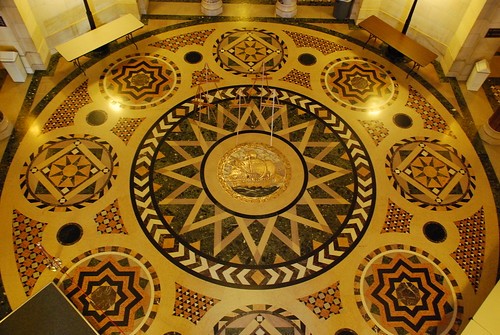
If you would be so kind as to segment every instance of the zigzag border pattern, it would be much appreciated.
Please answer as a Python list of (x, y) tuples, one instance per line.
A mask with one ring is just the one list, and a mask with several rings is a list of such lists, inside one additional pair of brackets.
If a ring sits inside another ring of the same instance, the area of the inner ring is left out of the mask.
[[(163, 137), (181, 118), (196, 109), (191, 100), (173, 108), (173, 112), (167, 114), (152, 127), (142, 142), (136, 155), (135, 164), (132, 168), (132, 193), (135, 200), (134, 204), (139, 222), (147, 234), (160, 251), (175, 263), (195, 275), (213, 282), (229, 286), (261, 289), (284, 286), (303, 281), (319, 274), (338, 263), (355, 244), (369, 224), (375, 203), (375, 182), (371, 162), (367, 152), (353, 131), (336, 115), (321, 104), (290, 91), (276, 88), (272, 88), (278, 95), (280, 102), (293, 105), (315, 115), (331, 127), (345, 143), (347, 152), (351, 155), (357, 181), (357, 195), (351, 216), (335, 239), (317, 251), (314, 255), (291, 264), (269, 268), (250, 268), (225, 265), (201, 256), (177, 241), (173, 235), (165, 228), (153, 205), (152, 194), (149, 184), (149, 173), (154, 157), (155, 151)], [(206, 97), (210, 103), (215, 101), (236, 98), (238, 90), (242, 88), (245, 94), (256, 91), (255, 96), (270, 96), (271, 88), (246, 86), (241, 86), (208, 91)], [(345, 240), (349, 241), (350, 246), (343, 245)], [(260, 278), (259, 282), (254, 278)]]

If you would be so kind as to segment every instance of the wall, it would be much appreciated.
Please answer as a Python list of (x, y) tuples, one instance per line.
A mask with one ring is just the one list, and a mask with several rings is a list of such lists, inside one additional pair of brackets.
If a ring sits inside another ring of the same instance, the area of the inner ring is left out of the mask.
[(36, 70), (42, 70), (46, 68), (45, 64), (48, 60), (49, 51), (41, 33), (37, 26), (33, 25), (34, 21), (33, 16), (29, 7), (25, 8), (19, 8), (14, 0), (2, 0), (0, 7), (0, 14), (6, 23), (6, 27), (0, 27), (0, 48), (4, 50), (14, 50), (18, 52), (25, 68), (28, 73), (32, 73)]
[[(446, 76), (455, 76), (460, 80), (466, 79), (476, 60), (482, 58), (491, 59), (499, 45), (498, 39), (483, 39), (484, 34), (487, 29), (496, 26), (498, 28), (499, 4), (498, 0), (419, 0), (416, 6), (407, 35), (411, 37), (437, 54)], [(362, 0), (359, 15), (356, 21), (359, 22), (371, 15), (376, 15), (401, 31), (414, 0), (394, 0), (390, 1), (372, 0)]]
[[(81, 0), (28, 0), (33, 11), (37, 13), (36, 20), (38, 25), (42, 31), (49, 48), (55, 53), (54, 47), (81, 34), (90, 29), (83, 1)], [(131, 13), (137, 17), (139, 17), (138, 3), (134, 0), (88, 0), (88, 1), (96, 26), (109, 22), (127, 13)]]
[(476, 62), (483, 59), (490, 60), (493, 58), (496, 52), (500, 47), (500, 38), (485, 38), (486, 31), (491, 28), (496, 28), (500, 27), (500, 2), (497, 0), (487, 0), (481, 8), (474, 7), (466, 12), (470, 15), (475, 14), (472, 18), (468, 17), (464, 18), (459, 28), (460, 33), (450, 41), (450, 53), (445, 55), (444, 61), (442, 63), (444, 69), (449, 76), (453, 76), (460, 80), (466, 80), (473, 69)]
[[(55, 46), (82, 34), (90, 29), (84, 5), (83, 0), (0, 0), (0, 14), (6, 23), (8, 27), (0, 27), (0, 49), (9, 50), (17, 50), (28, 73), (32, 73), (36, 70), (45, 70), (52, 54), (56, 53)], [(138, 1), (144, 7), (144, 0), (92, 0), (88, 0), (97, 26), (117, 18), (124, 14), (131, 13), (139, 18)]]

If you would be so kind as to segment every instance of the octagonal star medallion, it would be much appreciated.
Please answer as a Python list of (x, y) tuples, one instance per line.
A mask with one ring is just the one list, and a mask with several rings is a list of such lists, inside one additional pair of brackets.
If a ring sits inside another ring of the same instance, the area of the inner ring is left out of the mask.
[(165, 57), (157, 54), (134, 54), (119, 59), (106, 68), (100, 78), (99, 86), (102, 94), (113, 103), (123, 107), (134, 109), (150, 107), (155, 106), (167, 100), (178, 88), (180, 77), (178, 69), (176, 65)]
[(422, 252), (417, 252), (415, 248), (396, 249), (402, 246), (389, 246), (382, 250), (376, 250), (366, 258), (366, 262), (360, 267), (361, 275), (360, 282), (356, 284), (357, 299), (362, 313), (371, 320), (373, 328), (388, 334), (455, 334), (460, 325), (461, 305), (461, 295), (458, 291), (458, 285), (450, 276), (448, 270), (439, 267), (440, 262), (424, 256), (428, 253)]
[(325, 92), (337, 102), (346, 107), (356, 110), (368, 111), (379, 110), (388, 106), (397, 98), (397, 86), (395, 81), (390, 72), (381, 65), (373, 61), (354, 57), (351, 59), (339, 59), (327, 65), (322, 74), (324, 82), (323, 84)]
[[(83, 256), (76, 260), (76, 264), (65, 272), (58, 284), (64, 293), (82, 314), (101, 334), (134, 333), (140, 330), (145, 331), (151, 322), (147, 322), (152, 312), (156, 310), (159, 299), (159, 292), (154, 291), (159, 288), (156, 282), (156, 274), (138, 259), (144, 259), (139, 254), (137, 258), (121, 252), (105, 251), (89, 256)], [(120, 251), (119, 248), (102, 248)], [(122, 250), (129, 253), (131, 250)]]

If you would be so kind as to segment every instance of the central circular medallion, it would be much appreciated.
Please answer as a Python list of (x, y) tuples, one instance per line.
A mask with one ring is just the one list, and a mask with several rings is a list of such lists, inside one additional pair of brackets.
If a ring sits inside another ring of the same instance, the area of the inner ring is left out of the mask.
[[(249, 288), (269, 288), (289, 285), (310, 279), (339, 263), (358, 243), (371, 219), (376, 189), (370, 160), (363, 145), (353, 130), (329, 108), (295, 92), (275, 88), (271, 90), (252, 86), (242, 86), (213, 90), (206, 93), (214, 108), (193, 110), (193, 102), (189, 100), (172, 108), (149, 129), (136, 154), (131, 175), (134, 192), (132, 199), (139, 223), (160, 252), (176, 265), (201, 278), (224, 285)], [(280, 97), (279, 112), (261, 102), (274, 96)], [(236, 90), (246, 97), (245, 104), (234, 103)]]
[[(281, 137), (262, 131), (255, 131), (251, 130), (232, 134), (225, 137), (215, 144), (205, 156), (202, 166), (201, 180), (209, 197), (221, 208), (236, 215), (248, 218), (262, 218), (276, 215), (292, 206), (302, 194), (307, 183), (306, 165), (296, 147)], [(291, 183), (292, 175), (295, 183)], [(255, 206), (256, 202), (260, 206)]]
[(219, 181), (225, 190), (234, 197), (241, 200), (251, 202), (257, 202), (264, 201), (270, 198), (275, 198), (285, 190), (290, 179), (290, 165), (288, 161), (279, 151), (268, 145), (261, 143), (246, 143), (237, 146), (232, 150), (225, 154), (219, 163), (218, 174)]

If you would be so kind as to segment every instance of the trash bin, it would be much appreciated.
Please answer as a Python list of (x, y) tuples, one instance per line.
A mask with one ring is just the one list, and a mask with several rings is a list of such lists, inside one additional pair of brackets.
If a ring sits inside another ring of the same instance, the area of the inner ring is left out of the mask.
[(351, 8), (352, 4), (352, 0), (336, 0), (334, 4), (333, 14), (334, 18), (338, 19), (339, 20), (345, 20), (349, 18)]
[(466, 83), (466, 86), (469, 91), (478, 91), (481, 87), (484, 82), (491, 73), (488, 61), (484, 59), (475, 63), (474, 67), (470, 74)]
[(17, 51), (0, 51), (0, 60), (2, 64), (7, 71), (9, 75), (14, 82), (25, 82), (27, 77), (27, 73)]

